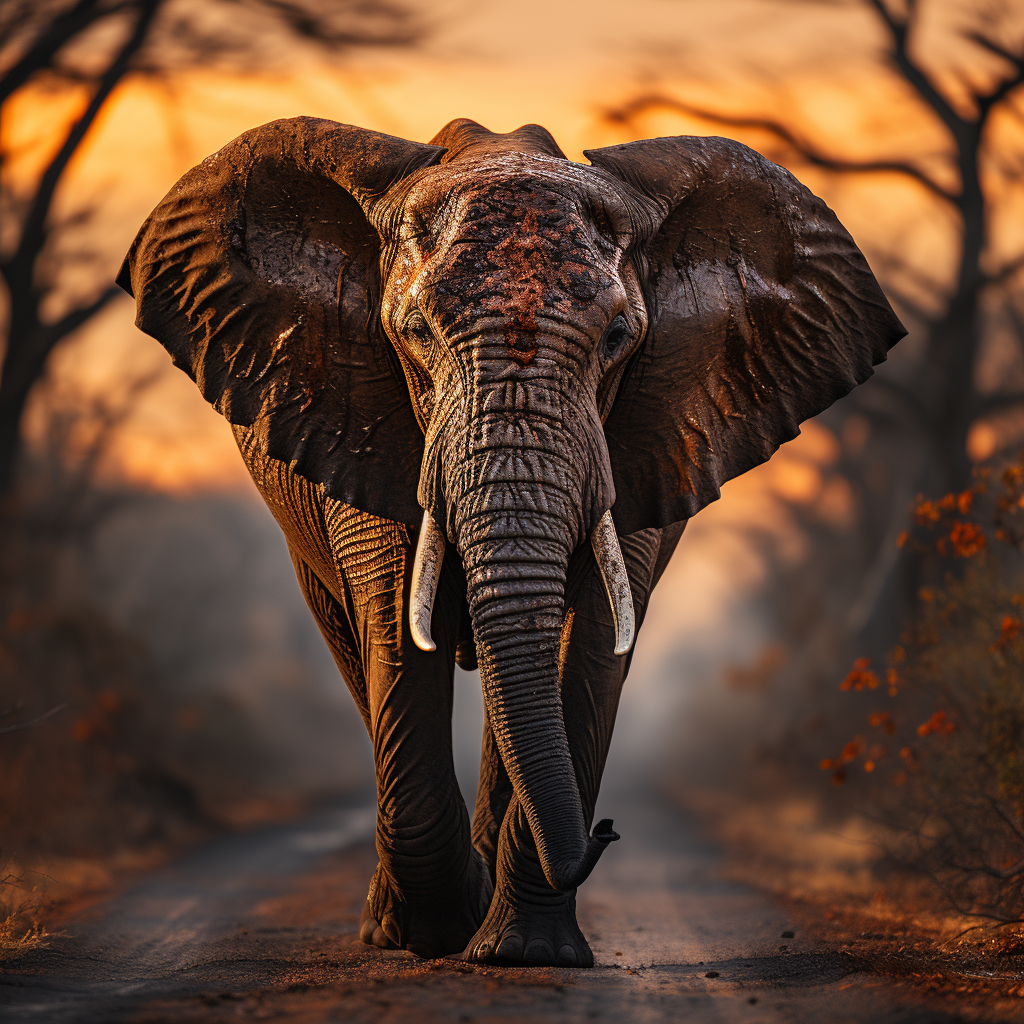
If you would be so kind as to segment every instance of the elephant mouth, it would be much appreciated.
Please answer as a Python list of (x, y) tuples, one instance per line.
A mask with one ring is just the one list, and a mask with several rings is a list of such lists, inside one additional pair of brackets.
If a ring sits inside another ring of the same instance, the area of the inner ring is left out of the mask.
[[(627, 654), (632, 647), (635, 636), (635, 622), (633, 601), (627, 573), (610, 510), (606, 510), (590, 536), (590, 541), (609, 602), (615, 630), (614, 653), (618, 656)], [(444, 535), (429, 511), (425, 511), (417, 544), (412, 574), (409, 610), (410, 629), (414, 643), (423, 651), (434, 651), (436, 647), (431, 635), (431, 618), (446, 545)]]

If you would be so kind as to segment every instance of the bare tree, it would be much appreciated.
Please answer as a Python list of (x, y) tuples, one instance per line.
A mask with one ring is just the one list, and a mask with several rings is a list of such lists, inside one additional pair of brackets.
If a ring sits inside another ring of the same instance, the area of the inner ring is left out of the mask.
[(1004, 310), (1015, 325), (1024, 351), (1024, 321), (1015, 302), (1014, 285), (1019, 285), (1024, 253), (995, 267), (990, 242), (996, 177), (1018, 184), (1024, 175), (1024, 155), (997, 151), (991, 143), (991, 124), (999, 111), (1024, 124), (1024, 42), (1005, 19), (979, 7), (969, 26), (961, 28), (959, 41), (972, 49), (970, 66), (948, 69), (943, 85), (937, 84), (914, 45), (921, 19), (920, 0), (906, 0), (898, 14), (890, 0), (860, 0), (872, 8), (888, 34), (888, 45), (881, 58), (916, 100), (922, 117), (938, 120), (948, 140), (941, 167), (910, 145), (898, 158), (853, 159), (831, 150), (804, 128), (779, 118), (729, 113), (700, 106), (659, 91), (644, 92), (605, 113), (611, 122), (632, 126), (645, 113), (668, 110), (733, 129), (767, 132), (776, 159), (794, 168), (811, 167), (839, 176), (898, 174), (925, 188), (937, 205), (959, 221), (961, 244), (957, 268), (951, 286), (913, 269), (896, 249), (874, 255), (890, 295), (926, 336), (927, 343), (912, 382), (888, 374), (872, 386), (884, 388), (902, 416), (915, 421), (922, 435), (930, 441), (938, 476), (947, 490), (966, 487), (971, 472), (966, 443), (970, 428), (979, 418), (1024, 402), (1024, 392), (1012, 389), (982, 395), (975, 386), (975, 372), (983, 339), (982, 297), (1000, 289)]
[(6, 289), (7, 332), (0, 372), (0, 497), (12, 488), (22, 415), (29, 394), (58, 343), (105, 308), (119, 291), (94, 267), (95, 290), (83, 297), (71, 294), (65, 280), (70, 258), (61, 242), (93, 216), (87, 206), (60, 220), (54, 216), (54, 200), (70, 162), (115, 89), (129, 76), (157, 77), (202, 64), (251, 68), (272, 59), (284, 41), (305, 43), (331, 55), (368, 45), (410, 46), (423, 37), (425, 27), (407, 9), (387, 0), (154, 0), (6, 0), (0, 6), (0, 119), (9, 116), (9, 101), (23, 88), (82, 86), (90, 96), (82, 112), (54, 141), (53, 156), (26, 192), (3, 170), (13, 154), (0, 152), (0, 276)]

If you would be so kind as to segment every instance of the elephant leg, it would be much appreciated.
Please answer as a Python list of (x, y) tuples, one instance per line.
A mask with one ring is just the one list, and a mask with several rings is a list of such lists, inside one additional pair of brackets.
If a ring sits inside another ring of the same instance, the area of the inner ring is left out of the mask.
[[(504, 776), (493, 738), (488, 739), (486, 722), (483, 753), (493, 760), (481, 766), (481, 789), (488, 780), (494, 786), (490, 793), (478, 795), (476, 812), (485, 818), (474, 822), (474, 840), (483, 854), (494, 848), (495, 891), (486, 919), (462, 954), (468, 959), (570, 966), (592, 966), (593, 954), (576, 921), (575, 892), (552, 889), (543, 873), (525, 813), (512, 795), (499, 827), (495, 819), (505, 793)], [(586, 822), (591, 823), (610, 743), (621, 690), (632, 656), (618, 657), (613, 654), (614, 627), (606, 594), (592, 555), (585, 549), (567, 580), (567, 611), (562, 641), (561, 690), (564, 720)], [(645, 530), (619, 539), (629, 575), (638, 626), (642, 622), (651, 591), (660, 577), (682, 533), (682, 524), (662, 530)]]
[(485, 705), (479, 777), (472, 824), (472, 843), (486, 865), (492, 881), (496, 876), (498, 842), (502, 823), (506, 815), (513, 793), (512, 785), (499, 753), (496, 740), (488, 718)]
[(445, 559), (435, 601), (432, 633), (438, 649), (424, 653), (412, 642), (407, 613), (414, 543), (405, 527), (335, 503), (326, 509), (325, 519), (343, 594), (341, 605), (355, 641), (365, 683), (367, 721), (374, 750), (377, 793), (376, 845), (380, 862), (371, 882), (360, 931), (363, 940), (381, 946), (395, 945), (426, 957), (440, 956), (461, 950), (486, 913), (492, 886), (483, 862), (471, 846), (468, 814), (455, 778), (451, 739), (454, 663), (465, 585), (455, 552)]
[(366, 727), (370, 732), (370, 717), (366, 682), (359, 654), (359, 647), (344, 609), (326, 586), (296, 550), (289, 543), (289, 549), (296, 575), (308, 606), (343, 678), (347, 685)]

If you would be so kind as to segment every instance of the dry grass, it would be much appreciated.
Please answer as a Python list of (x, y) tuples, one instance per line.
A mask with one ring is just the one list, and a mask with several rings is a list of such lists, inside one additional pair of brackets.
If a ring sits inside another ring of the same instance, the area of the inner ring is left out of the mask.
[(29, 884), (17, 863), (9, 861), (0, 866), (0, 953), (19, 952), (42, 945), (46, 936), (41, 920), (43, 908), (43, 898), (37, 885)]

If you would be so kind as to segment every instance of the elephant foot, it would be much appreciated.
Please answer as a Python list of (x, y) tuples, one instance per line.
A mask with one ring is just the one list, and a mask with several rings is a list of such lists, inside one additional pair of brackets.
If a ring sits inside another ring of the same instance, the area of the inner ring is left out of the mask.
[(547, 904), (529, 904), (518, 902), (496, 893), (486, 918), (461, 955), (463, 960), (515, 966), (593, 967), (593, 954), (576, 921), (575, 892)]
[(364, 943), (384, 949), (405, 949), (422, 958), (436, 958), (460, 952), (486, 915), (493, 888), (489, 874), (483, 860), (474, 849), (470, 854), (464, 878), (431, 893), (403, 898), (398, 895), (379, 864), (371, 883), (360, 921), (359, 936)]

